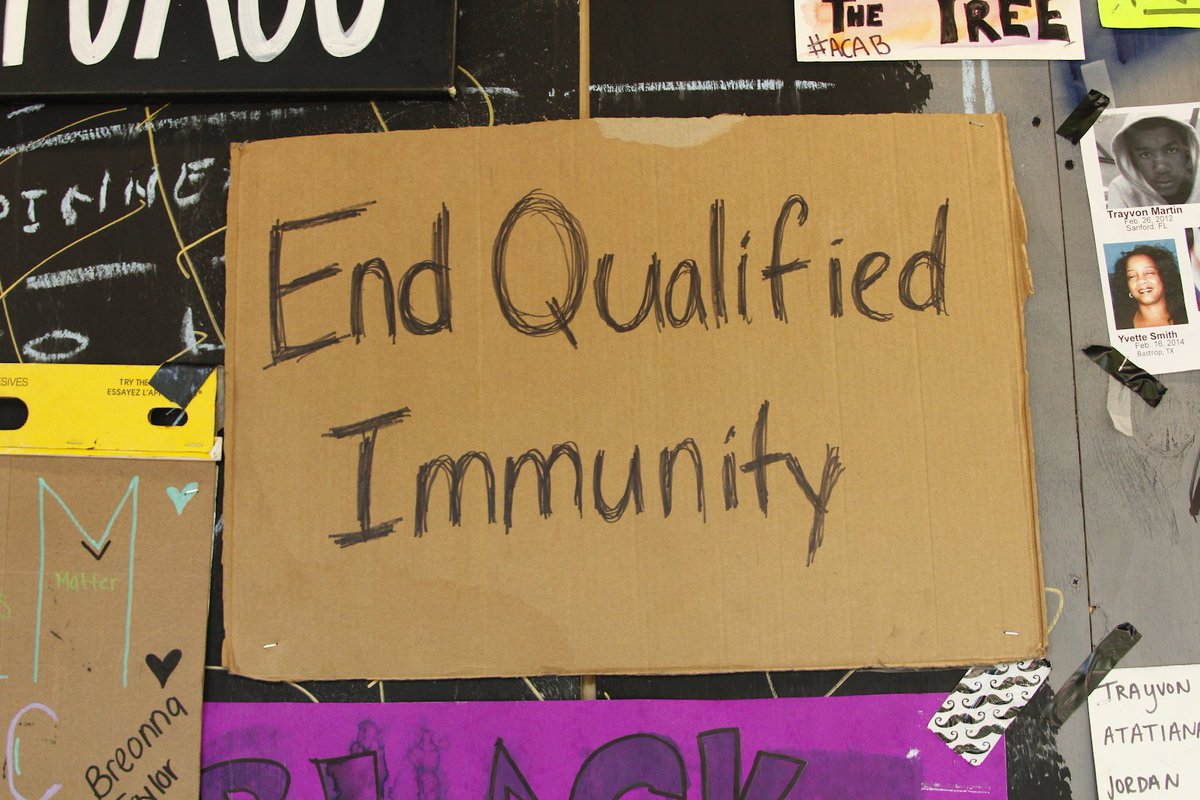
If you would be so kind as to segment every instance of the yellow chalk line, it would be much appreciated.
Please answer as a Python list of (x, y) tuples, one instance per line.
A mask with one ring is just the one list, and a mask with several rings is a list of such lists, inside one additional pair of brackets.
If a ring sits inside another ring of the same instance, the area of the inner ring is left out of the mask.
[(0, 298), (5, 297), (14, 289), (45, 264), (70, 248), (125, 220), (144, 209), (146, 205), (143, 201), (138, 207), (118, 218), (97, 228), (59, 249), (28, 270), (11, 285), (0, 292)]
[(195, 268), (178, 226), (163, 182), (158, 158), (150, 109), (147, 105), (144, 109), (146, 117), (145, 123), (156, 179), (163, 204), (180, 249), (190, 271), (190, 276), (181, 263), (179, 265), (184, 277), (190, 277), (198, 290), (203, 304), (218, 338), (224, 347), (225, 343), (224, 336)]
[(227, 226), (223, 226), (208, 233), (187, 245), (176, 254), (176, 262), (181, 272), (186, 276), (187, 272), (183, 263), (184, 255), (193, 248), (210, 238), (227, 230)]
[(480, 82), (466, 69), (459, 64), (457, 67), (462, 73), (468, 77), (475, 86), (482, 94), (485, 100), (488, 110), (488, 127), (494, 126), (495, 120), (494, 108), (490, 97), (484, 89)]
[(312, 702), (316, 703), (320, 702), (311, 692), (298, 684), (287, 680), (286, 683), (296, 689), (309, 698)]
[(1051, 593), (1057, 597), (1059, 601), (1058, 607), (1049, 625), (1047, 633), (1052, 632), (1062, 615), (1065, 605), (1065, 598), (1063, 592), (1059, 589), (1052, 587), (1044, 587), (1045, 592)]
[[(67, 124), (41, 137), (30, 144), (31, 146), (36, 144), (57, 134), (100, 117), (111, 114), (126, 111), (128, 107), (121, 107), (100, 112)], [(0, 165), (2, 165), (15, 156), (25, 151), (17, 150), (0, 160)]]
[(383, 131), (387, 132), (390, 130), (383, 117), (375, 100), (371, 100), (370, 104)]
[(856, 670), (854, 669), (849, 669), (825, 695), (825, 697), (832, 696), (849, 678)]
[(544, 701), (545, 699), (544, 695), (537, 689), (528, 677), (522, 677), (522, 679), (537, 700)]
[[(160, 367), (175, 360), (193, 348), (189, 345), (165, 360), (159, 365)], [(207, 332), (199, 331), (201, 332), (197, 332), (199, 339), (198, 337), (193, 346), (197, 346), (208, 338)]]
[[(7, 329), (18, 363), (24, 363), (16, 337), (7, 303), (7, 290), (0, 281), (0, 304), (3, 308)], [(97, 113), (70, 123), (35, 140), (33, 144), (42, 141), (71, 128), (89, 121), (110, 114), (117, 113), (127, 110), (126, 106)], [(21, 151), (15, 151), (0, 160), (0, 166), (5, 163)]]

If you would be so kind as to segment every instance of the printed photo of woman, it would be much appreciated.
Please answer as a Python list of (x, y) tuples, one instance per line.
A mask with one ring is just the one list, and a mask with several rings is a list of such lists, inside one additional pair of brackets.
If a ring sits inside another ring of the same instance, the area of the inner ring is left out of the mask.
[(1174, 241), (1169, 239), (1144, 242), (1104, 244), (1109, 270), (1114, 321), (1117, 329), (1140, 328), (1187, 324), (1188, 314)]

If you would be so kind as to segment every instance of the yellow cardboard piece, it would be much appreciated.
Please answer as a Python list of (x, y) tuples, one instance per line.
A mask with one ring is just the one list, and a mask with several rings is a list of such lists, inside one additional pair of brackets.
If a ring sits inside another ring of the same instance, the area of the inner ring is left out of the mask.
[(1105, 27), (1116, 28), (1193, 28), (1200, 27), (1200, 0), (1126, 0), (1098, 0), (1101, 25)]
[(187, 407), (186, 423), (166, 426), (151, 424), (151, 413), (156, 409), (179, 408), (148, 384), (158, 366), (55, 364), (4, 364), (0, 366), (0, 407), (14, 398), (26, 404), (28, 416), (21, 428), (0, 431), (0, 454), (158, 458), (192, 460), (217, 460), (221, 454), (220, 439), (215, 435), (217, 372), (211, 373)]

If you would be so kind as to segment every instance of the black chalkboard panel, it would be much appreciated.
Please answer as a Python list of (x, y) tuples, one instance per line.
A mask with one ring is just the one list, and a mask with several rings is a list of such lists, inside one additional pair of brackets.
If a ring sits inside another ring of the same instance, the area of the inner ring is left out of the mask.
[(447, 94), (454, 81), (456, 0), (76, 0), (50, 3), (34, 0), (5, 0), (4, 33), (0, 55), (0, 98), (96, 98), (234, 96), (286, 96)]
[(106, 102), (81, 105), (37, 102), (0, 108), (0, 237), (6, 254), (0, 265), (0, 361), (158, 364), (173, 358), (186, 363), (223, 364), (225, 217), (230, 143), (300, 135), (515, 123), (574, 116), (578, 107), (578, 11), (570, 0), (521, 9), (519, 0), (459, 7), (457, 22), (460, 32), (455, 98), (366, 101), (238, 103), (206, 102)]

